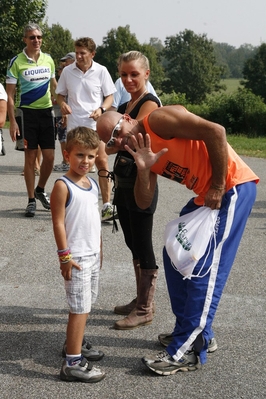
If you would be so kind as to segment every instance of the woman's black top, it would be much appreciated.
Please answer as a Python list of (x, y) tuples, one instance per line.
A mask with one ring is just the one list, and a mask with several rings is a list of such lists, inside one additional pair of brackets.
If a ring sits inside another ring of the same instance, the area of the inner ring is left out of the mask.
[[(128, 209), (143, 212), (153, 213), (155, 211), (158, 195), (158, 186), (156, 189), (154, 197), (152, 203), (149, 208), (143, 211), (136, 205), (134, 195), (134, 186), (136, 178), (137, 172), (137, 168), (135, 164), (134, 159), (130, 153), (126, 151), (119, 151), (115, 159), (114, 166), (114, 170), (116, 186), (115, 190), (113, 204), (121, 206), (126, 206)], [(130, 112), (129, 115), (135, 120), (142, 105), (147, 101), (152, 101), (156, 103), (160, 108), (161, 104), (159, 99), (151, 93), (147, 93), (136, 105)], [(117, 111), (122, 114), (124, 114), (128, 103), (123, 103), (125, 104), (120, 105)]]

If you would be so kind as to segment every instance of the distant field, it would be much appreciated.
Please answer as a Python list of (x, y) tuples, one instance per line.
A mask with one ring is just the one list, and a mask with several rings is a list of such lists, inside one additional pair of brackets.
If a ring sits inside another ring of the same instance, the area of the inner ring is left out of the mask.
[(225, 92), (229, 94), (237, 90), (238, 87), (240, 87), (240, 80), (238, 79), (225, 79), (221, 80), (221, 83), (226, 85), (227, 88)]

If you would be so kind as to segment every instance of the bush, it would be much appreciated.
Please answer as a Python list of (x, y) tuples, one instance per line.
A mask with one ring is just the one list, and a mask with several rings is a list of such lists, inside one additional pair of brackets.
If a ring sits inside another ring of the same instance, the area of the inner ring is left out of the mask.
[(214, 94), (208, 97), (207, 101), (199, 105), (189, 104), (186, 98), (185, 94), (172, 92), (171, 94), (167, 94), (163, 93), (160, 97), (163, 105), (179, 104), (184, 106), (191, 112), (204, 118), (222, 125), (226, 128), (227, 134), (243, 134), (252, 137), (266, 136), (266, 106), (261, 97), (257, 96), (247, 89), (239, 88), (238, 90), (230, 94)]
[(249, 137), (266, 136), (266, 105), (260, 97), (253, 94), (250, 90), (239, 88), (237, 91), (229, 95), (223, 94), (211, 96), (208, 100), (209, 114), (207, 119), (211, 120), (220, 124), (226, 128), (228, 134), (239, 134), (237, 133), (245, 134)]
[(202, 117), (207, 118), (209, 114), (209, 109), (207, 104), (195, 105), (197, 104), (190, 104), (186, 98), (186, 94), (182, 93), (175, 93), (174, 91), (170, 94), (162, 93), (164, 94), (160, 95), (160, 99), (162, 103), (164, 106), (169, 105), (177, 104), (182, 105), (186, 108), (191, 112)]
[(186, 107), (188, 106), (188, 102), (186, 98), (186, 94), (184, 93), (175, 93), (173, 90), (172, 93), (168, 94), (164, 93), (160, 95), (160, 99), (163, 105), (169, 105), (178, 104), (182, 105)]

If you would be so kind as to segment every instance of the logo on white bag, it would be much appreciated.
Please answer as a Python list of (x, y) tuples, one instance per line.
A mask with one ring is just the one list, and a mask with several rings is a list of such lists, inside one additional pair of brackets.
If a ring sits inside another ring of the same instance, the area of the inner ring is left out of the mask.
[(183, 222), (180, 222), (178, 225), (178, 232), (176, 236), (175, 236), (177, 240), (180, 244), (184, 250), (189, 251), (191, 250), (192, 245), (189, 241), (188, 237), (186, 236), (187, 230), (185, 227), (187, 225)]

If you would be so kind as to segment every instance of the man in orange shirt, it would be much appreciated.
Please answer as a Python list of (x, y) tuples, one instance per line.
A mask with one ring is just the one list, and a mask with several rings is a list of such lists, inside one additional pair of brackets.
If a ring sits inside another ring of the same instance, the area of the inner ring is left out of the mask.
[[(143, 363), (150, 369), (160, 375), (174, 374), (178, 371), (192, 371), (197, 369), (199, 365), (198, 356), (203, 365), (206, 361), (206, 353), (215, 351), (217, 347), (212, 328), (213, 321), (222, 292), (230, 272), (249, 215), (256, 197), (256, 184), (260, 180), (227, 143), (225, 129), (220, 125), (203, 119), (189, 112), (179, 105), (161, 107), (153, 111), (141, 121), (133, 120), (127, 115), (119, 115), (109, 112), (99, 118), (96, 131), (107, 146), (127, 150), (134, 157), (138, 170), (135, 188), (135, 199), (139, 207), (144, 209), (149, 206), (153, 196), (158, 174), (184, 185), (196, 194), (181, 210), (180, 215), (184, 215), (193, 211), (204, 205), (213, 209), (220, 209), (215, 230), (215, 239), (211, 243), (211, 247), (196, 264), (193, 274), (197, 275), (201, 270), (200, 277), (185, 279), (172, 265), (171, 260), (164, 247), (163, 255), (166, 278), (172, 309), (176, 317), (176, 323), (172, 334), (160, 334), (159, 339), (167, 349), (154, 356), (142, 358)], [(165, 338), (170, 338), (166, 344)]]

